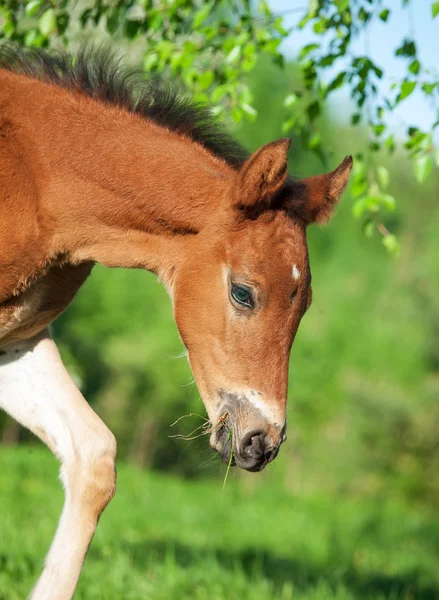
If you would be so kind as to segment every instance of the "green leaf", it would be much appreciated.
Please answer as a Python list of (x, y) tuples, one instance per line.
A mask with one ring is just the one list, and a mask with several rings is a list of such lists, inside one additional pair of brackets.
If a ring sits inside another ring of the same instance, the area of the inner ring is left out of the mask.
[(312, 17), (317, 15), (317, 14), (319, 10), (319, 0), (309, 0), (308, 16)]
[(341, 71), (343, 72), (338, 73), (336, 77), (329, 83), (328, 88), (327, 87), (328, 92), (332, 91), (342, 86), (344, 82), (346, 75), (346, 71)]
[(423, 132), (413, 127), (409, 127), (409, 134), (410, 138), (404, 145), (407, 149), (412, 150), (424, 151), (424, 155), (428, 152), (431, 145), (431, 135)]
[[(351, 26), (352, 22), (352, 14), (350, 10), (345, 10), (342, 14), (341, 12), (341, 17), (343, 24), (349, 27)], [(348, 42), (347, 40), (347, 36), (345, 36), (343, 41), (340, 47), (340, 50), (346, 43), (346, 46)], [(338, 33), (338, 37), (343, 37), (343, 33), (341, 36)], [(343, 54), (345, 53), (343, 50)]]
[(351, 123), (352, 125), (356, 125), (360, 122), (361, 118), (361, 114), (360, 113), (356, 113), (352, 115), (351, 119)]
[(308, 115), (309, 120), (312, 121), (316, 119), (319, 116), (320, 112), (320, 105), (318, 101), (313, 102), (307, 106), (306, 110)]
[(349, 9), (349, 0), (335, 0), (334, 2), (338, 9), (338, 12), (341, 13)]
[(293, 106), (297, 101), (298, 100), (298, 96), (294, 93), (292, 93), (285, 97), (283, 104), (285, 106), (283, 107), (289, 108)]
[(321, 144), (321, 137), (320, 133), (316, 132), (310, 136), (310, 137), (308, 141), (308, 148), (314, 150), (318, 148)]
[(246, 44), (243, 48), (243, 54), (245, 57), (250, 59), (254, 59), (257, 52), (257, 48), (255, 43), (252, 41)]
[(373, 192), (372, 194), (366, 197), (366, 207), (369, 212), (374, 213), (378, 213), (380, 208), (381, 201), (379, 195), (375, 195)]
[(435, 162), (438, 167), (439, 167), (439, 149), (438, 147), (435, 151), (434, 155), (435, 157)]
[(358, 19), (364, 24), (367, 23), (370, 18), (371, 14), (372, 13), (367, 12), (362, 6), (359, 11), (357, 17), (358, 15)]
[(395, 235), (391, 234), (389, 234), (383, 237), (382, 242), (384, 246), (388, 251), (388, 252), (396, 257), (398, 257), (400, 253), (400, 248), (399, 243)]
[(242, 111), (237, 107), (233, 107), (231, 110), (231, 115), (235, 123), (240, 123), (242, 119)]
[(215, 87), (212, 92), (211, 97), (212, 102), (215, 103), (219, 102), (228, 92), (229, 90), (229, 86), (225, 84), (223, 84)]
[(433, 1), (431, 8), (432, 14), (432, 18), (435, 18), (439, 13), (439, 1), (435, 1), (434, 3)]
[(354, 217), (358, 219), (362, 217), (367, 210), (367, 197), (362, 197), (356, 201), (353, 206), (352, 211)]
[(355, 159), (352, 170), (352, 176), (356, 179), (361, 179), (366, 180), (367, 176), (367, 170), (366, 165), (364, 161), (364, 156), (360, 153), (355, 155)]
[(272, 13), (268, 3), (266, 0), (261, 0), (258, 7), (259, 9), (263, 14), (266, 18), (270, 18), (272, 15)]
[(112, 9), (107, 15), (107, 17), (106, 26), (110, 34), (114, 34), (119, 28), (121, 24), (121, 16), (118, 10), (116, 9)]
[(387, 189), (389, 183), (390, 175), (389, 177), (389, 172), (387, 168), (381, 165), (377, 167), (377, 179), (379, 184), (382, 189)]
[(379, 13), (379, 17), (382, 21), (387, 22), (390, 12), (390, 10), (388, 9), (384, 9)]
[(328, 27), (328, 23), (326, 20), (322, 18), (315, 23), (313, 27), (314, 32), (318, 34), (322, 34), (327, 31)]
[(124, 29), (126, 37), (131, 40), (135, 38), (137, 35), (139, 31), (140, 25), (139, 20), (129, 20), (127, 18), (124, 24)]
[(320, 66), (325, 67), (333, 65), (335, 61), (339, 58), (340, 54), (335, 54), (331, 53), (333, 54), (326, 54), (316, 63)]
[(26, 4), (25, 10), (25, 14), (28, 16), (34, 16), (38, 12), (42, 5), (44, 0), (31, 0), (30, 2)]
[(372, 238), (375, 231), (375, 224), (373, 220), (371, 219), (367, 219), (364, 224), (363, 227), (363, 231), (364, 235), (368, 238)]
[(284, 28), (283, 23), (283, 17), (281, 16), (274, 21), (272, 25), (275, 30), (282, 36), (284, 37), (288, 35), (288, 31)]
[(288, 119), (283, 122), (282, 125), (281, 130), (282, 128), (282, 133), (286, 134), (293, 130), (296, 124), (297, 120), (296, 115), (292, 116)]
[(25, 46), (31, 46), (37, 48), (42, 47), (47, 39), (38, 31), (33, 29), (29, 31), (25, 34), (24, 42)]
[(434, 90), (439, 84), (438, 82), (433, 82), (435, 83), (423, 83), (422, 85), (422, 89), (427, 95), (431, 95)]
[(206, 93), (202, 92), (195, 94), (195, 98), (196, 102), (198, 102), (207, 105), (209, 104), (209, 97)]
[(365, 192), (367, 188), (367, 180), (362, 178), (358, 178), (360, 179), (354, 179), (351, 186), (350, 187), (351, 195), (355, 198), (362, 196)]
[(395, 55), (397, 56), (401, 56), (408, 57), (415, 56), (416, 52), (416, 46), (413, 40), (406, 39), (400, 47), (396, 50)]
[(207, 19), (212, 9), (212, 5), (209, 3), (205, 5), (205, 6), (195, 13), (192, 24), (192, 29), (196, 29), (201, 26), (203, 22)]
[(213, 83), (215, 78), (214, 73), (212, 70), (202, 72), (198, 78), (198, 82), (200, 86), (202, 89), (206, 89), (210, 87)]
[(394, 136), (392, 133), (386, 140), (384, 144), (387, 149), (388, 149), (390, 153), (393, 153), (394, 152), (396, 147), (395, 142)]
[(239, 57), (241, 52), (241, 47), (238, 45), (236, 45), (229, 53), (226, 60), (227, 60), (228, 63), (232, 63), (236, 61)]
[(425, 182), (429, 175), (431, 171), (432, 167), (432, 157), (428, 155), (424, 155), (417, 158), (414, 163), (414, 174), (417, 181), (421, 184)]
[(194, 53), (197, 49), (197, 44), (191, 40), (186, 40), (183, 45), (183, 52), (186, 54), (190, 54)]
[(396, 202), (394, 198), (394, 197), (389, 194), (382, 194), (378, 197), (379, 203), (379, 204), (386, 208), (386, 209), (390, 211), (394, 211), (396, 206)]
[(159, 57), (157, 53), (149, 53), (145, 56), (144, 63), (144, 70), (148, 72), (158, 65)]
[(308, 13), (299, 21), (298, 25), (299, 29), (303, 29), (308, 23), (312, 18), (312, 14)]
[(41, 16), (38, 21), (38, 27), (41, 33), (47, 37), (57, 31), (57, 25), (56, 16), (55, 12), (53, 8), (50, 8), (44, 12)]
[(149, 27), (152, 31), (159, 31), (159, 30), (163, 25), (163, 17), (162, 13), (158, 12), (150, 19), (148, 19), (148, 23)]
[(414, 60), (410, 65), (409, 67), (409, 71), (415, 75), (419, 73), (420, 69), (420, 64), (418, 60)]
[(135, 5), (128, 8), (125, 14), (125, 18), (129, 21), (139, 21), (143, 20), (146, 16), (146, 12), (144, 8), (138, 4)]
[(63, 10), (63, 11), (58, 12), (57, 19), (57, 27), (58, 35), (62, 36), (65, 32), (69, 23), (70, 17), (69, 13), (68, 12)]
[(308, 44), (301, 48), (299, 55), (299, 60), (303, 60), (308, 54), (314, 50), (318, 49), (321, 45), (317, 43), (310, 43), (312, 44)]
[(399, 102), (409, 97), (416, 87), (416, 82), (414, 81), (407, 81), (407, 80), (402, 83), (401, 88), (400, 94), (398, 95), (397, 102)]
[(246, 103), (243, 103), (241, 106), (242, 110), (249, 116), (252, 121), (254, 121), (255, 120), (257, 116), (257, 112), (255, 108), (250, 105)]
[(282, 39), (271, 39), (264, 43), (264, 50), (275, 56), (277, 52), (278, 48), (281, 43)]
[(401, 86), (401, 100), (402, 100), (408, 97), (413, 92), (416, 87), (416, 82), (414, 81), (404, 81)]

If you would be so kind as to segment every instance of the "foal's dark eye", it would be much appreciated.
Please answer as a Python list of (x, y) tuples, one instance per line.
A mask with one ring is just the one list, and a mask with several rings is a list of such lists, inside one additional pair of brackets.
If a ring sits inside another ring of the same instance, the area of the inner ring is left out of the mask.
[(231, 289), (231, 295), (234, 300), (239, 304), (245, 306), (249, 308), (254, 308), (254, 301), (252, 291), (247, 287), (242, 285), (232, 284)]

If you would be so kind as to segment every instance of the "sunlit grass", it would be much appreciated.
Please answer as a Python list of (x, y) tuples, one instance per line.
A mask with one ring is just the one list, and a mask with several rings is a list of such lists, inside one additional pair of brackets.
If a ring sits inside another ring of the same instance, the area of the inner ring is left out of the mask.
[[(235, 477), (230, 477), (221, 495), (221, 480), (190, 481), (151, 472), (145, 473), (121, 463), (118, 467), (118, 492), (102, 518), (88, 556), (76, 597), (80, 600), (157, 600), (252, 600), (256, 597), (282, 600), (433, 599), (439, 597), (439, 574), (437, 569), (439, 549), (439, 524), (432, 515), (380, 498), (365, 500), (360, 497), (296, 496), (274, 486), (250, 488)], [(62, 491), (57, 476), (57, 463), (46, 450), (23, 448), (12, 450), (0, 449), (1, 484), (0, 489), (0, 600), (21, 600), (25, 598), (40, 570), (62, 506)]]

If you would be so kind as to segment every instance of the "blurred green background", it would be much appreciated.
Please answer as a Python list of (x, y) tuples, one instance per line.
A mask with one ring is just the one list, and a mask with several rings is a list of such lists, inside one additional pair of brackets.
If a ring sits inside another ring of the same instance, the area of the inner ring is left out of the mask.
[[(69, 309), (54, 323), (53, 331), (67, 365), (88, 401), (115, 434), (118, 442), (118, 493), (103, 516), (89, 554), (76, 598), (88, 599), (248, 599), (256, 597), (287, 599), (439, 598), (439, 440), (439, 213), (437, 172), (420, 188), (401, 154), (385, 164), (391, 173), (393, 194), (398, 200), (398, 209), (390, 218), (391, 230), (400, 237), (401, 257), (389, 257), (378, 238), (367, 239), (352, 216), (352, 200), (348, 190), (332, 222), (326, 228), (310, 227), (309, 240), (314, 299), (297, 335), (291, 357), (287, 440), (275, 462), (259, 475), (233, 470), (223, 492), (224, 467), (210, 451), (206, 436), (188, 442), (171, 436), (190, 432), (201, 424), (201, 417), (191, 416), (170, 427), (182, 414), (205, 413), (174, 326), (169, 298), (151, 273), (96, 268)], [(17, 600), (25, 596), (39, 572), (62, 505), (62, 491), (56, 479), (56, 462), (33, 436), (0, 413), (1, 506), (0, 529), (0, 600)], [(293, 65), (287, 68), (288, 77), (263, 59), (248, 77), (258, 115), (256, 122), (242, 125), (234, 133), (252, 150), (282, 135), (282, 102), (296, 73)], [(322, 117), (321, 133), (331, 169), (347, 154), (361, 149), (366, 139), (328, 112)], [(324, 170), (318, 159), (293, 138), (290, 167), (293, 174), (305, 176)]]

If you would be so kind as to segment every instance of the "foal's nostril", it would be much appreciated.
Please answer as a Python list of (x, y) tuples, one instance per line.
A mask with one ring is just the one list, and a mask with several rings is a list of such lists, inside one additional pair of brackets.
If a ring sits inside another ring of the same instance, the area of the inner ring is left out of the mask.
[(254, 431), (247, 434), (243, 439), (241, 445), (241, 454), (244, 458), (253, 459), (257, 459), (261, 457), (264, 453), (265, 447), (265, 434), (260, 431)]

